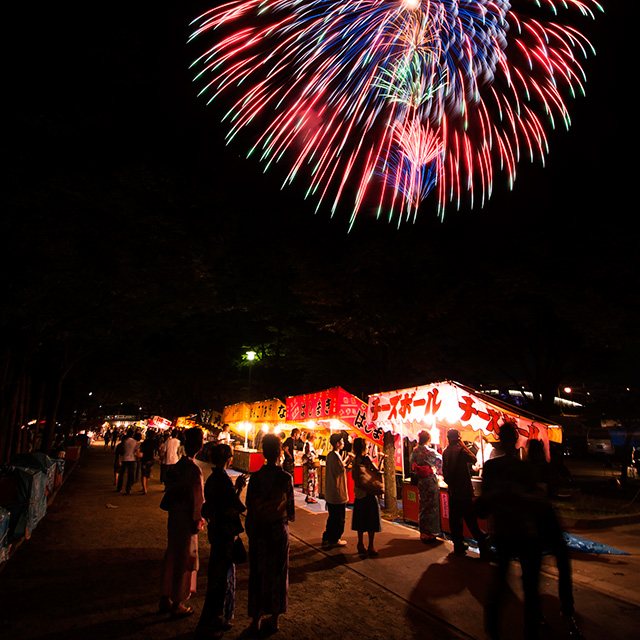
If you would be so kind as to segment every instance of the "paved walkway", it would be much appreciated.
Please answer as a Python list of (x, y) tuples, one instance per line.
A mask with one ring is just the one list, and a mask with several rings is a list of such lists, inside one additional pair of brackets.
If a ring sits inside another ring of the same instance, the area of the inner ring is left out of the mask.
[[(151, 639), (190, 638), (196, 617), (173, 622), (156, 613), (161, 560), (166, 542), (166, 514), (158, 508), (162, 491), (155, 472), (148, 495), (124, 495), (113, 492), (112, 456), (99, 445), (92, 446), (80, 459), (30, 540), (23, 542), (0, 573), (0, 637), (16, 640), (28, 639), (67, 640), (119, 638)], [(453, 557), (449, 542), (427, 547), (421, 544), (414, 529), (385, 522), (376, 542), (381, 557), (361, 560), (355, 553), (355, 534), (346, 529), (347, 548), (325, 550), (319, 546), (326, 515), (305, 509), (300, 498), (295, 521), (291, 527), (290, 610), (282, 619), (281, 631), (273, 637), (308, 640), (349, 638), (390, 640), (483, 638), (482, 609), (490, 568), (476, 557)], [(573, 555), (577, 616), (587, 639), (635, 639), (640, 623), (640, 560), (640, 524), (581, 534), (632, 554), (623, 556)], [(544, 613), (549, 622), (542, 634), (542, 640), (565, 638), (558, 610), (557, 585), (550, 562), (542, 575), (541, 588)], [(515, 567), (505, 620), (505, 638), (522, 638), (522, 599)], [(238, 567), (238, 595), (235, 626), (224, 638), (247, 638), (246, 597), (248, 565)], [(209, 547), (203, 532), (200, 539), (201, 561), (197, 595), (190, 601), (198, 613), (204, 598)]]

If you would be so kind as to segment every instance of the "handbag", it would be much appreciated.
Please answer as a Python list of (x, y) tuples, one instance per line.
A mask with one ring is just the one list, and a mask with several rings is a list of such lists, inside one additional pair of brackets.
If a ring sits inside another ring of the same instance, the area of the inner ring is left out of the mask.
[(239, 536), (235, 538), (233, 544), (231, 557), (233, 564), (242, 564), (246, 562), (247, 558), (247, 554), (242, 540)]
[(371, 466), (361, 464), (356, 467), (357, 471), (354, 475), (354, 482), (357, 487), (368, 494), (378, 496), (384, 494), (384, 486), (381, 472)]

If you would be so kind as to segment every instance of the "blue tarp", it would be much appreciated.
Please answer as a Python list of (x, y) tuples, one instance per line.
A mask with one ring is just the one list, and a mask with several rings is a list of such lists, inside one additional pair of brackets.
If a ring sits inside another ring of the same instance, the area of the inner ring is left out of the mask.
[(47, 483), (47, 475), (41, 471), (13, 466), (7, 466), (2, 471), (2, 475), (12, 479), (16, 484), (16, 496), (13, 503), (0, 505), (10, 512), (9, 533), (10, 537), (30, 537), (31, 533), (46, 513), (47, 497), (46, 489)]
[(0, 563), (5, 562), (8, 558), (8, 536), (10, 515), (8, 511), (0, 507)]
[(47, 478), (46, 490), (51, 494), (55, 488), (55, 483), (56, 465), (55, 461), (45, 454), (41, 452), (20, 454), (16, 456), (11, 460), (11, 464), (17, 467), (39, 471), (45, 474)]
[(622, 551), (601, 543), (595, 542), (574, 534), (570, 534), (565, 532), (564, 537), (570, 549), (585, 552), (599, 554), (624, 555), (630, 555), (629, 553)]

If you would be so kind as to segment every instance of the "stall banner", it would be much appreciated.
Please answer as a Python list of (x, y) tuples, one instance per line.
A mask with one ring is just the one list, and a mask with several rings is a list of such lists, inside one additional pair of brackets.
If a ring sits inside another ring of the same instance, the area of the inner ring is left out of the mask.
[(520, 415), (515, 408), (511, 410), (492, 402), (489, 398), (454, 382), (445, 381), (424, 386), (370, 395), (367, 412), (367, 424), (388, 431), (401, 434), (415, 440), (422, 429), (431, 432), (433, 442), (446, 447), (446, 431), (452, 427), (472, 434), (483, 434), (497, 440), (501, 424), (505, 421), (512, 421), (516, 423), (520, 435), (518, 447), (525, 446), (528, 439), (539, 439), (544, 443), (547, 453), (549, 449), (549, 427), (555, 427), (540, 420)]
[(186, 428), (184, 429), (195, 427), (197, 426), (197, 422), (193, 420), (188, 417), (178, 417), (176, 421), (176, 427), (181, 428)]
[(375, 426), (370, 428), (366, 423), (367, 404), (358, 398), (350, 394), (340, 387), (330, 389), (315, 393), (289, 397), (286, 401), (286, 415), (288, 421), (303, 422), (308, 421), (337, 420), (343, 423), (346, 427), (381, 446), (383, 442), (383, 433), (382, 429), (377, 430)]
[(171, 421), (165, 418), (158, 416), (152, 416), (148, 422), (146, 427), (157, 429), (169, 429), (172, 425)]
[(248, 419), (252, 421), (265, 422), (283, 422), (286, 418), (286, 405), (280, 400), (276, 398), (274, 399), (252, 403), (249, 407), (249, 414)]
[(223, 410), (222, 415), (222, 422), (225, 423), (244, 421), (248, 420), (249, 416), (249, 405), (244, 402), (226, 406)]

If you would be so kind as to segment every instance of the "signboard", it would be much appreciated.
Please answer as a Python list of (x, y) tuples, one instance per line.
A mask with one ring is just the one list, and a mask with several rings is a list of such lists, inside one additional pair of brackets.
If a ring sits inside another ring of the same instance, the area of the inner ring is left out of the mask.
[(193, 420), (188, 417), (178, 417), (176, 421), (176, 427), (181, 428), (186, 428), (184, 429), (195, 427), (197, 426), (197, 422)]
[(223, 409), (222, 416), (222, 423), (230, 423), (248, 420), (249, 416), (249, 405), (245, 401), (227, 406)]
[[(331, 429), (338, 430), (345, 427), (374, 442), (382, 447), (383, 442), (383, 431), (375, 426), (370, 427), (366, 422), (367, 405), (363, 401), (349, 393), (340, 387), (330, 389), (314, 393), (297, 396), (288, 397), (286, 401), (286, 413), (288, 421), (301, 422), (327, 422), (326, 427)], [(342, 425), (334, 423), (330, 421), (336, 421)]]
[(249, 404), (249, 414), (248, 418), (250, 421), (265, 422), (283, 422), (286, 418), (286, 405), (280, 400), (278, 398)]
[(147, 427), (158, 429), (166, 429), (171, 427), (172, 425), (171, 421), (165, 418), (158, 416), (152, 416), (148, 422)]
[(417, 439), (419, 431), (428, 430), (435, 444), (446, 446), (446, 430), (456, 428), (472, 440), (481, 433), (492, 439), (497, 440), (501, 424), (505, 421), (512, 421), (517, 425), (519, 436), (518, 447), (525, 446), (527, 439), (539, 439), (544, 443), (547, 453), (550, 429), (553, 436), (552, 440), (556, 440), (558, 427), (534, 418), (520, 414), (516, 408), (509, 408), (457, 383), (447, 381), (424, 386), (370, 395), (367, 412), (367, 424), (408, 437), (412, 440)]

